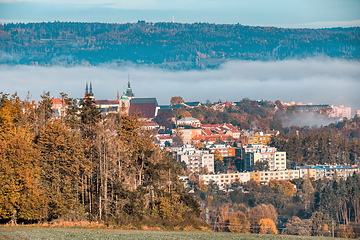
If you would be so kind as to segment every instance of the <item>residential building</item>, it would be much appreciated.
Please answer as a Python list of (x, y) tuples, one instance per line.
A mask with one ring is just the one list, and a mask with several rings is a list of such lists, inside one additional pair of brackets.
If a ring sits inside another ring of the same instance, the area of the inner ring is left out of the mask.
[(282, 170), (286, 169), (286, 152), (280, 152), (276, 150), (277, 149), (273, 147), (261, 146), (258, 146), (254, 147), (243, 147), (242, 150), (241, 156), (244, 161), (243, 160), (244, 166), (244, 170), (247, 171), (251, 171), (256, 162), (261, 161), (267, 161), (269, 165), (269, 169), (272, 170)]
[(171, 145), (172, 143), (172, 137), (169, 135), (157, 135), (156, 134), (155, 139), (156, 144), (162, 148), (165, 148), (167, 144)]
[(204, 181), (205, 184), (209, 184), (213, 180), (214, 184), (218, 185), (221, 191), (224, 187), (231, 186), (231, 184), (237, 182), (235, 181), (242, 182), (248, 182), (250, 179), (250, 173), (248, 172), (233, 172), (229, 173), (212, 174), (200, 175), (199, 177), (200, 181)]
[(214, 172), (214, 154), (209, 153), (208, 151), (194, 150), (190, 150), (180, 153), (178, 151), (177, 159), (178, 157), (178, 161), (183, 162), (186, 164), (187, 169), (188, 169), (194, 172), (200, 172), (201, 170), (206, 168), (209, 172)]
[(201, 130), (200, 128), (196, 128), (191, 126), (182, 126), (172, 130), (172, 133), (175, 134), (180, 134), (180, 135), (182, 138), (184, 144), (190, 144), (195, 136), (201, 136)]
[(65, 115), (67, 106), (64, 101), (59, 98), (51, 98), (52, 104), (52, 110), (54, 111), (54, 115), (57, 117), (63, 116)]
[(333, 105), (332, 110), (329, 114), (330, 117), (341, 118), (346, 118), (350, 119), (351, 117), (351, 107), (344, 107), (344, 105), (340, 105), (339, 107), (334, 106)]
[(205, 146), (212, 152), (210, 153), (214, 153), (217, 149), (219, 151), (221, 155), (224, 159), (224, 160), (231, 159), (235, 158), (235, 147), (232, 147), (228, 145), (222, 144), (213, 144), (210, 146)]
[(326, 178), (329, 179), (333, 179), (335, 176), (341, 178), (345, 179), (349, 176), (350, 176), (355, 172), (360, 172), (360, 165), (309, 165), (305, 166), (299, 166), (295, 168), (300, 171), (300, 177), (303, 178), (312, 178), (315, 180)]
[(265, 146), (270, 144), (271, 140), (271, 134), (265, 134), (262, 132), (258, 132), (260, 133), (256, 133), (249, 136), (242, 136), (241, 139), (241, 146), (256, 145), (261, 145)]
[(177, 120), (177, 125), (179, 126), (183, 125), (187, 125), (195, 127), (199, 127), (201, 126), (201, 122), (197, 119), (190, 117), (187, 117), (183, 118), (179, 120)]

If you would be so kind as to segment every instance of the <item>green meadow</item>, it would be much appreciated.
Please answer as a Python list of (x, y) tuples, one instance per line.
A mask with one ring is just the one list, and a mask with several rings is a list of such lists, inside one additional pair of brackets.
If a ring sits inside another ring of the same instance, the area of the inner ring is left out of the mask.
[[(223, 240), (233, 239), (252, 240), (271, 240), (280, 239), (284, 240), (299, 239), (307, 239), (311, 240), (330, 239), (323, 237), (309, 237), (293, 236), (271, 235), (245, 234), (225, 233), (189, 231), (135, 231), (125, 230), (103, 229), (93, 228), (65, 227), (40, 227), (18, 226), (0, 226), (0, 240), (19, 240), (17, 239), (26, 240), (57, 240), (61, 239), (66, 240), (74, 240), (79, 239), (98, 240), (103, 239), (110, 240), (115, 239), (128, 240), (137, 239), (135, 240), (181, 239), (188, 240), (192, 239), (201, 240)], [(337, 240), (341, 238), (333, 238)]]

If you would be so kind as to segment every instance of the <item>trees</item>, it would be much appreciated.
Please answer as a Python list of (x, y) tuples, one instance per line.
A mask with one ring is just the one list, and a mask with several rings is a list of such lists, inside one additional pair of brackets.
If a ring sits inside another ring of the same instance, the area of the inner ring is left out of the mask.
[(309, 236), (311, 235), (311, 220), (307, 219), (302, 220), (298, 217), (297, 216), (293, 216), (292, 218), (287, 221), (285, 228), (282, 232), (282, 234), (289, 235)]
[(269, 164), (270, 163), (266, 160), (262, 161), (257, 161), (252, 168), (252, 171), (261, 171), (268, 170), (270, 169)]
[[(277, 214), (276, 210), (273, 205), (269, 204), (268, 205), (264, 204), (263, 204), (255, 206), (251, 209), (249, 215), (249, 219), (251, 224), (254, 228), (255, 233), (256, 232), (260, 229), (255, 228), (258, 227), (263, 228), (266, 234), (268, 228), (271, 229), (271, 232), (275, 231), (272, 227), (277, 221), (278, 214)], [(265, 219), (267, 220), (262, 220)]]
[(320, 236), (330, 236), (330, 225), (331, 227), (332, 220), (329, 215), (330, 214), (325, 214), (321, 212), (314, 212), (312, 218), (312, 231), (313, 235)]
[(260, 219), (259, 224), (260, 229), (259, 233), (262, 234), (278, 234), (278, 229), (277, 231), (276, 226), (273, 220), (269, 218), (262, 218), (264, 219)]
[(175, 96), (171, 98), (170, 103), (171, 106), (179, 104), (184, 103), (184, 101), (182, 97), (180, 96)]
[(32, 221), (44, 218), (43, 214), (45, 207), (46, 198), (39, 182), (40, 177), (39, 173), (40, 171), (38, 158), (40, 153), (33, 147), (32, 140), (32, 134), (26, 121), (19, 121), (26, 117), (22, 111), (22, 101), (14, 94), (9, 100), (6, 95), (2, 100), (0, 108), (0, 199), (0, 219), (9, 220), (15, 224), (17, 220), (28, 221)]
[(246, 215), (241, 211), (237, 211), (236, 213), (229, 217), (229, 224), (228, 229), (229, 227), (230, 232), (247, 233), (251, 232), (250, 231), (250, 223), (247, 219)]
[(163, 126), (167, 129), (173, 129), (174, 124), (172, 120), (172, 119), (174, 116), (175, 115), (171, 112), (167, 111), (162, 111), (164, 112), (160, 112), (155, 118), (154, 121), (158, 123), (160, 125), (158, 126)]
[(215, 150), (214, 155), (214, 170), (217, 174), (217, 172), (221, 172), (224, 171), (224, 165), (223, 158), (220, 152), (218, 151), (220, 150)]
[(43, 187), (46, 189), (46, 193), (48, 200), (48, 208), (47, 217), (50, 219), (55, 219), (65, 214), (71, 210), (79, 207), (81, 198), (84, 194), (84, 187), (83, 176), (88, 174), (91, 167), (91, 162), (85, 158), (84, 147), (81, 143), (81, 138), (77, 132), (74, 133), (70, 131), (62, 124), (59, 121), (55, 120), (52, 122), (48, 122), (37, 138), (36, 145), (40, 152), (41, 179)]

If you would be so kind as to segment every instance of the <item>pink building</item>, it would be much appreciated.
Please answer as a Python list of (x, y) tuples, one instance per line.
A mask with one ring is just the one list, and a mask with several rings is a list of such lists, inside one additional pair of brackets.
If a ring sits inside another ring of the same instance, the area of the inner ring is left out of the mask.
[(334, 117), (345, 118), (345, 117), (349, 119), (351, 118), (351, 107), (344, 107), (344, 105), (340, 105), (339, 107), (334, 106), (333, 105), (332, 110), (329, 114), (330, 117)]

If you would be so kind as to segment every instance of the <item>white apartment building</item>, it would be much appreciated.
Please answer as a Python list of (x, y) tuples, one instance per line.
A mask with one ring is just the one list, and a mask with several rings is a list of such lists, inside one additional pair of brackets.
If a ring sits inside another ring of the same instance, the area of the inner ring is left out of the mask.
[(206, 168), (210, 172), (214, 172), (214, 154), (209, 153), (208, 151), (198, 150), (190, 150), (180, 153), (178, 153), (177, 157), (180, 162), (185, 162), (187, 169), (188, 169), (194, 172), (200, 172), (201, 168)]
[(300, 171), (298, 170), (270, 170), (268, 171), (259, 171), (260, 178), (259, 179), (260, 183), (267, 183), (271, 180), (290, 180), (300, 178)]
[(248, 172), (233, 172), (231, 173), (209, 174), (205, 175), (200, 175), (199, 177), (200, 181), (204, 181), (205, 185), (210, 183), (210, 181), (214, 181), (215, 182), (213, 183), (218, 185), (221, 191), (224, 187), (229, 186), (233, 183), (237, 181), (241, 182), (245, 182), (250, 181), (250, 173)]

